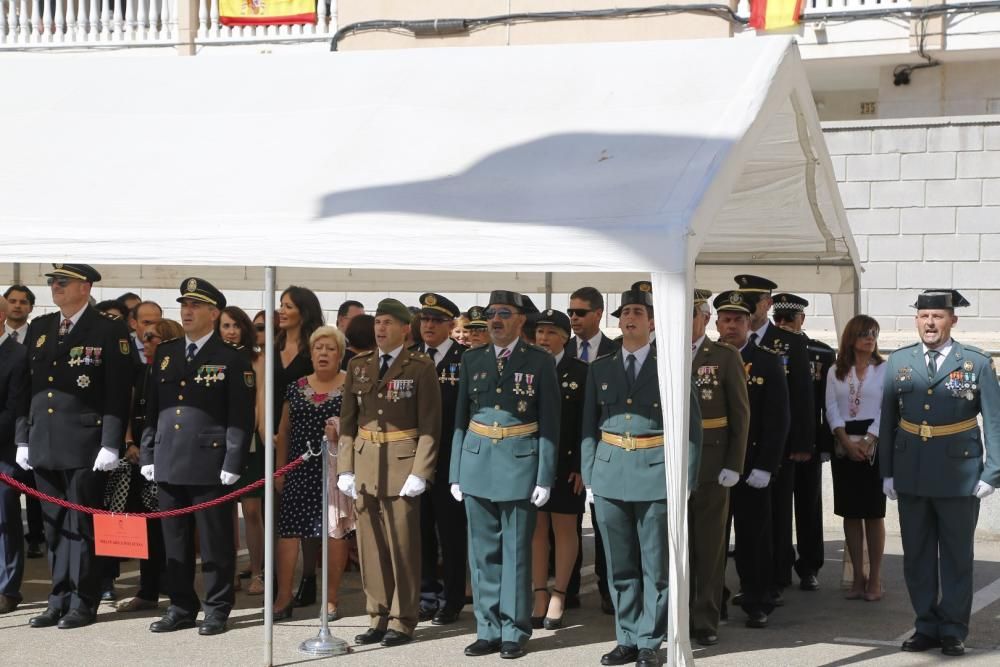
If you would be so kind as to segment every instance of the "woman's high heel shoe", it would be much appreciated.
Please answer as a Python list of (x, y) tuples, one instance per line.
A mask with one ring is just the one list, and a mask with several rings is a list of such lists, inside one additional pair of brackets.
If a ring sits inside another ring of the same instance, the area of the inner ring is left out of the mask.
[(281, 609), (277, 609), (274, 611), (272, 616), (273, 622), (277, 622), (289, 619), (293, 617), (294, 601), (293, 601)]
[[(542, 629), (544, 624), (545, 616), (531, 616), (530, 619), (531, 627), (534, 629)], [(543, 587), (533, 589), (533, 593), (542, 592), (548, 593), (548, 589)]]
[(552, 592), (553, 596), (557, 594), (562, 596), (564, 604), (563, 613), (557, 618), (549, 617), (547, 614), (543, 620), (543, 627), (547, 630), (554, 630), (562, 627), (563, 615), (565, 612), (565, 591), (561, 591), (557, 589), (553, 588)]

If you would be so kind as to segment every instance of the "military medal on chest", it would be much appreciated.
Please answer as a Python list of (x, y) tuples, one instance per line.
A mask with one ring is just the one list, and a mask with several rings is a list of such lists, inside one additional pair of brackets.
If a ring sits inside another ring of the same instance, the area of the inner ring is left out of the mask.
[(83, 364), (84, 346), (77, 346), (70, 349), (69, 354), (69, 359), (66, 364), (73, 367)]
[(78, 377), (76, 382), (77, 386), (81, 388), (85, 388), (89, 387), (91, 383), (91, 378), (85, 374)]
[(524, 373), (516, 372), (514, 375), (514, 386), (512, 390), (515, 395), (521, 395), (525, 393), (525, 390), (521, 386), (522, 381), (524, 377)]
[(525, 373), (524, 376), (527, 387), (525, 393), (527, 396), (532, 397), (535, 395), (535, 390), (533, 385), (534, 377), (536, 377), (532, 374)]
[(522, 399), (517, 402), (517, 409), (518, 413), (522, 414), (526, 413), (528, 405), (527, 401)]

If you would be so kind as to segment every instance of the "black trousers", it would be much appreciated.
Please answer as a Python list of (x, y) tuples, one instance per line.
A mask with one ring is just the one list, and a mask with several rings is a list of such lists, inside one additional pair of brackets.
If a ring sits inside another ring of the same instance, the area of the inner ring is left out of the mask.
[[(20, 506), (20, 493), (6, 484), (0, 482), (0, 559), (0, 594), (18, 600), (22, 599), (20, 591), (24, 569), (24, 537)], [(31, 476), (30, 472), (26, 473), (18, 466), (0, 460), (0, 473), (4, 473), (23, 483)]]
[(817, 574), (824, 563), (824, 543), (822, 497), (822, 460), (817, 452), (808, 462), (799, 462), (794, 464), (794, 511), (797, 557), (794, 564), (795, 571), (800, 578)]
[(730, 499), (733, 510), (733, 524), (735, 535), (736, 565), (743, 597), (742, 608), (748, 613), (759, 611), (770, 613), (773, 609), (771, 594), (773, 569), (772, 504), (772, 490), (770, 486), (763, 489), (754, 489), (742, 481), (731, 489)]
[[(207, 618), (211, 616), (223, 621), (228, 618), (234, 603), (235, 551), (233, 528), (233, 504), (228, 502), (182, 516), (161, 519), (166, 564), (165, 573), (165, 587), (171, 601), (171, 608), (176, 614), (195, 617), (200, 605)], [(169, 484), (160, 482), (158, 486), (158, 498), (160, 510), (177, 509), (216, 499), (228, 493), (231, 488), (220, 485), (206, 486)], [(194, 585), (195, 571), (194, 530), (198, 532), (201, 553), (205, 600), (200, 604)]]
[(779, 591), (791, 584), (795, 553), (792, 534), (793, 514), (793, 494), (795, 479), (795, 464), (786, 458), (782, 462), (778, 471), (774, 474), (768, 487), (771, 491), (773, 558), (772, 586), (774, 591)]
[[(41, 505), (39, 501), (33, 497), (27, 496), (25, 499), (25, 505), (27, 517), (27, 524), (28, 530), (24, 537), (27, 542), (34, 544), (43, 544), (45, 539)], [(29, 486), (35, 487), (34, 477), (29, 473), (22, 481)], [(17, 470), (21, 470), (19, 466)]]
[[(421, 536), (421, 600), (427, 604), (433, 598), (444, 599), (442, 607), (450, 611), (459, 611), (464, 607), (466, 584), (466, 571), (468, 559), (468, 540), (465, 506), (452, 497), (449, 485), (445, 483), (434, 483), (421, 499), (420, 508)], [(438, 553), (439, 547), (442, 565), (441, 577), (438, 571)]]
[[(52, 585), (47, 607), (65, 612), (76, 610), (89, 615), (95, 615), (99, 604), (101, 570), (94, 551), (93, 521), (91, 516), (45, 502), (42, 508), (52, 581)], [(42, 493), (88, 507), (102, 507), (104, 490), (108, 474), (85, 468), (62, 470), (47, 470), (34, 468), (36, 488)]]

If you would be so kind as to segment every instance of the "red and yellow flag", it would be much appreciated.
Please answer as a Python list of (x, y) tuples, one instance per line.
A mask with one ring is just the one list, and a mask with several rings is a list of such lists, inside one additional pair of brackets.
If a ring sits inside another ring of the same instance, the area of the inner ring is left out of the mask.
[(802, 11), (802, 0), (750, 0), (750, 13), (749, 26), (758, 30), (773, 30), (791, 27), (799, 24)]
[(316, 22), (316, 0), (219, 0), (220, 23), (226, 26), (311, 24)]

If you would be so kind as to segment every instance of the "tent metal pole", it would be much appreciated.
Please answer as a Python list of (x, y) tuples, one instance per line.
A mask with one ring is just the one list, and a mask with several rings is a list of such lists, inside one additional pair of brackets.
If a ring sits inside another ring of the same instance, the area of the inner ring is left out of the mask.
[(552, 272), (545, 272), (545, 309), (551, 309), (552, 285)]
[(273, 664), (274, 543), (274, 486), (273, 473), (275, 468), (273, 440), (274, 426), (274, 367), (275, 355), (273, 330), (274, 324), (275, 267), (265, 267), (263, 308), (265, 313), (265, 328), (266, 332), (264, 350), (265, 368), (264, 372), (265, 394), (264, 408), (265, 412), (264, 429), (260, 445), (264, 448), (265, 470), (264, 501), (264, 625), (264, 666), (269, 667)]
[(16, 262), (12, 264), (12, 284), (21, 284), (21, 264)]

